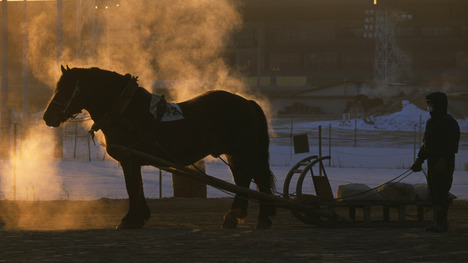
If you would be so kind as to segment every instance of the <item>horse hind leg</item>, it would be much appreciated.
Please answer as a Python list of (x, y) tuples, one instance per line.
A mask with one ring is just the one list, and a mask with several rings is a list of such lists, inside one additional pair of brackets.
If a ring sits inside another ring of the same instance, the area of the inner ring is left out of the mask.
[[(244, 223), (246, 217), (247, 217), (248, 197), (249, 196), (241, 194), (236, 194), (233, 202), (230, 209), (224, 217), (222, 228), (234, 228), (240, 223)], [(233, 175), (236, 185), (239, 186), (248, 188), (252, 179), (249, 172), (243, 168), (242, 163), (235, 158), (231, 156), (227, 156), (231, 171)]]
[[(252, 156), (245, 156), (241, 158), (237, 157), (228, 156), (228, 160), (233, 174), (236, 185), (248, 188), (253, 178), (260, 192), (273, 195), (274, 183), (274, 176), (269, 168), (268, 162), (263, 162)], [(243, 222), (247, 216), (248, 196), (246, 195), (236, 194), (230, 210), (225, 216), (224, 219), (223, 228), (233, 228), (237, 226), (237, 224)], [(267, 200), (259, 200), (260, 206), (260, 210), (258, 218), (257, 229), (267, 229), (271, 227), (272, 223), (272, 217), (276, 215), (276, 206)]]
[[(269, 229), (272, 225), (272, 219), (276, 214), (276, 206), (269, 201), (260, 199), (260, 209), (258, 218), (257, 229)], [(254, 179), (260, 192), (268, 194), (273, 195), (273, 191), (274, 185), (272, 176), (273, 176), (269, 168), (267, 168), (262, 171), (264, 172), (259, 172), (257, 176)]]
[[(269, 167), (268, 159), (262, 161), (262, 157), (257, 159), (253, 158), (250, 160), (258, 160), (253, 162), (251, 168), (254, 172), (254, 180), (257, 187), (260, 192), (265, 194), (272, 195), (275, 188), (275, 178)], [(272, 224), (272, 219), (276, 214), (276, 206), (270, 201), (262, 199), (259, 200), (260, 206), (258, 220), (257, 229), (269, 229)]]

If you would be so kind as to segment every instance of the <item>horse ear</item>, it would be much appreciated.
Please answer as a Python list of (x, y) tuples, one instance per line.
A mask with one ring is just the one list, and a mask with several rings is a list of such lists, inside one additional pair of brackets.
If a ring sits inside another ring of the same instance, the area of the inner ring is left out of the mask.
[(62, 64), (61, 67), (62, 74), (64, 74), (66, 70), (65, 69)]
[(68, 65), (66, 66), (67, 70), (71, 70), (70, 69)]

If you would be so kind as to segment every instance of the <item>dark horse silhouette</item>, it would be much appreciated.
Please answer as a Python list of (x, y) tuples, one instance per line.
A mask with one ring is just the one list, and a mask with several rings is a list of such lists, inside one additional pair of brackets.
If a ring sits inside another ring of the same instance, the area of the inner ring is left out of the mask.
[[(161, 114), (152, 114), (149, 109), (153, 95), (138, 85), (136, 78), (129, 75), (121, 75), (117, 73), (96, 68), (85, 69), (81, 68), (66, 69), (62, 66), (62, 73), (53, 96), (46, 109), (43, 118), (48, 126), (58, 127), (64, 122), (80, 113), (82, 109), (88, 111), (94, 122), (90, 132), (101, 130), (105, 136), (108, 154), (119, 162), (123, 170), (129, 199), (129, 209), (117, 229), (141, 228), (150, 217), (150, 212), (144, 196), (140, 166), (149, 164), (145, 160), (108, 146), (115, 144), (134, 149), (185, 166), (192, 164), (208, 155), (218, 156), (224, 154), (227, 158), (236, 185), (248, 188), (253, 178), (260, 192), (271, 194), (274, 187), (274, 177), (269, 167), (269, 140), (267, 122), (261, 107), (255, 102), (225, 91), (210, 91), (192, 99), (179, 103), (184, 118), (173, 121), (161, 121)], [(234, 228), (247, 217), (248, 196), (236, 194), (230, 210), (224, 217), (223, 228)], [(277, 213), (273, 204), (261, 200), (257, 228), (269, 228), (272, 223), (271, 217)], [(158, 113), (163, 112), (166, 105), (163, 99), (158, 105)]]

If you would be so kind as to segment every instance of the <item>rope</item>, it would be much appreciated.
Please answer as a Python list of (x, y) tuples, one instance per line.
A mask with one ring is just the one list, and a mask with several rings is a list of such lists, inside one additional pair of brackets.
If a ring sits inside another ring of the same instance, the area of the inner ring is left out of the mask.
[[(395, 153), (391, 154), (387, 153), (379, 155), (373, 154), (365, 154), (359, 153), (359, 157), (372, 158), (380, 158), (383, 156), (400, 156), (403, 154), (399, 153)], [(333, 151), (336, 153), (337, 153), (345, 155), (351, 155), (354, 157), (356, 157), (356, 153), (354, 152), (348, 152), (336, 150)]]
[[(386, 182), (368, 190), (358, 193), (347, 196), (342, 197), (337, 199), (337, 200), (341, 200), (349, 198), (354, 197), (374, 191), (380, 187), (381, 187), (391, 184), (389, 183), (394, 183), (390, 185), (390, 186), (395, 184), (403, 180), (413, 173), (414, 172), (410, 170), (412, 169), (408, 169), (401, 174), (394, 178)], [(398, 178), (402, 177), (401, 179), (395, 182), (394, 181), (398, 179)], [(374, 193), (372, 196), (377, 194), (378, 193)]]
[(83, 117), (78, 118), (78, 117), (71, 119), (69, 119), (69, 122), (84, 122), (92, 120), (91, 116), (87, 115), (86, 115)]

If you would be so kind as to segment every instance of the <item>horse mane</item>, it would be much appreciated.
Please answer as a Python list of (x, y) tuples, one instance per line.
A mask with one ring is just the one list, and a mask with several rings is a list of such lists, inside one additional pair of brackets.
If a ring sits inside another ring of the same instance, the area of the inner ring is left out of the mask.
[(136, 85), (138, 85), (138, 76), (133, 76), (128, 73), (123, 75), (114, 71), (106, 70), (102, 69), (98, 67), (92, 67), (90, 68), (73, 68), (67, 71), (62, 75), (57, 84), (57, 91), (66, 83), (70, 81), (76, 82), (77, 78), (84, 79), (92, 79), (96, 82), (101, 83), (105, 83), (105, 86), (113, 87), (113, 88), (122, 86), (122, 83), (127, 83), (123, 80), (127, 79), (129, 80), (134, 80)]
[(85, 74), (92, 77), (98, 77), (103, 78), (101, 77), (106, 77), (113, 78), (111, 77), (128, 78), (137, 78), (135, 79), (139, 78), (135, 76), (135, 77), (127, 73), (128, 74), (123, 75), (114, 71), (107, 70), (96, 67), (93, 67), (89, 68), (74, 68), (78, 73), (79, 74)]
[[(138, 78), (137, 76), (133, 76), (128, 73), (124, 75), (121, 74), (117, 72), (108, 70), (102, 69), (98, 67), (84, 68), (77, 68), (77, 67), (71, 69), (65, 73), (62, 77), (67, 77), (70, 75), (76, 75), (74, 74), (96, 77), (103, 77), (109, 76), (109, 77), (113, 76), (118, 77), (124, 78), (122, 77), (131, 78)], [(60, 82), (62, 78), (58, 81)]]

